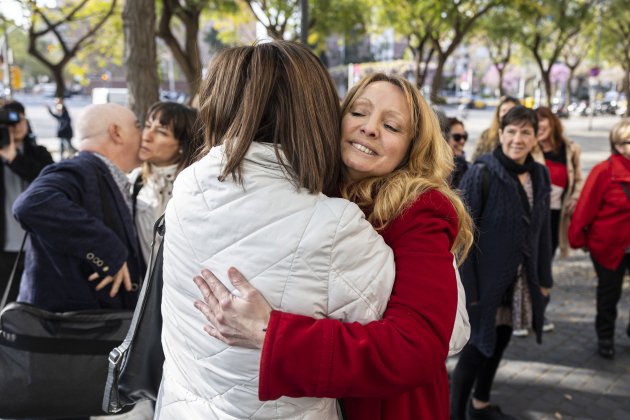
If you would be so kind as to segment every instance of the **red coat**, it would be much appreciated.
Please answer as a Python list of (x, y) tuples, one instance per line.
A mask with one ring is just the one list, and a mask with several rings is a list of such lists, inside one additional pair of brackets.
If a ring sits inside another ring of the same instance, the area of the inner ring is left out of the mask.
[(616, 270), (621, 262), (630, 244), (630, 199), (624, 193), (621, 183), (626, 183), (630, 190), (630, 160), (620, 155), (612, 155), (610, 159), (596, 165), (591, 171), (584, 185), (569, 227), (569, 243), (574, 248), (587, 247), (595, 260), (609, 270)]
[(391, 223), (382, 233), (385, 240), (394, 251), (397, 273), (391, 297), (382, 320), (363, 325), (356, 323), (344, 323), (331, 319), (316, 320), (308, 317), (274, 311), (271, 316), (262, 352), (259, 383), (259, 399), (272, 400), (282, 396), (343, 398), (347, 420), (362, 420), (449, 419), (449, 392), (445, 362), (455, 319), (457, 300), (456, 277), (450, 250), (457, 233), (457, 217), (451, 203), (440, 193), (431, 191), (424, 194), (406, 211)]

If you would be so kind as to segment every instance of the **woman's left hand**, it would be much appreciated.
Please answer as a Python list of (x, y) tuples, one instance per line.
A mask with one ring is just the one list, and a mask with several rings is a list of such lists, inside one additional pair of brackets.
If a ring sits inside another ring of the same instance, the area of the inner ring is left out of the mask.
[(565, 213), (567, 216), (571, 216), (575, 210), (577, 202), (577, 200), (573, 198), (569, 198), (565, 204)]
[(549, 297), (551, 289), (549, 288), (544, 287), (540, 287), (541, 294), (545, 297)]
[(233, 294), (207, 269), (202, 270), (201, 276), (196, 276), (193, 280), (202, 293), (204, 301), (196, 300), (194, 304), (196, 308), (201, 311), (210, 323), (204, 326), (204, 330), (210, 335), (230, 345), (243, 347), (260, 349), (263, 345), (267, 325), (269, 321), (272, 308), (261, 293), (251, 285), (239, 271), (231, 267), (228, 271), (228, 276), (232, 284), (240, 293), (240, 297)]

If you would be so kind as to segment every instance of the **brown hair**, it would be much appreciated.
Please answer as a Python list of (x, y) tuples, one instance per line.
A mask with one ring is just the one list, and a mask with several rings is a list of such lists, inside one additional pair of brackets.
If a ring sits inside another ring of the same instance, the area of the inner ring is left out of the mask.
[(409, 122), (411, 142), (405, 157), (399, 166), (390, 174), (380, 177), (367, 178), (354, 183), (349, 183), (342, 187), (342, 196), (356, 203), (363, 209), (370, 209), (367, 219), (378, 229), (382, 229), (392, 220), (399, 215), (423, 193), (430, 190), (436, 190), (445, 195), (452, 204), (457, 215), (459, 229), (452, 251), (458, 255), (460, 263), (464, 259), (473, 241), (473, 226), (472, 221), (460, 198), (448, 185), (448, 179), (453, 168), (453, 157), (451, 148), (444, 140), (436, 114), (422, 97), (416, 86), (399, 76), (376, 73), (367, 76), (354, 86), (347, 95), (342, 106), (342, 115), (346, 115), (368, 85), (375, 82), (384, 81), (390, 83), (400, 89), (405, 96), (411, 117)]
[(557, 153), (561, 147), (565, 147), (568, 143), (568, 140), (564, 137), (562, 124), (558, 117), (552, 112), (550, 108), (542, 106), (536, 109), (536, 113), (538, 117), (538, 121), (545, 119), (549, 120), (550, 130), (550, 136), (549, 141), (550, 141), (553, 153)]
[(339, 179), (340, 155), (340, 115), (338, 98), (335, 87), (327, 71), (318, 58), (310, 50), (299, 44), (282, 40), (249, 46), (230, 48), (219, 53), (210, 65), (199, 95), (201, 120), (205, 127), (205, 150), (218, 145), (224, 145), (227, 158), (220, 178), (221, 182), (230, 174), (237, 183), (242, 183), (241, 163), (252, 142), (273, 143), (279, 160), (295, 186), (307, 188), (310, 193), (332, 190)]
[[(192, 163), (196, 154), (203, 143), (203, 135), (198, 120), (198, 111), (185, 105), (173, 102), (155, 102), (148, 110), (146, 114), (147, 121), (157, 119), (162, 126), (168, 127), (179, 144), (181, 152), (178, 156), (176, 173), (177, 174)], [(143, 179), (150, 173), (150, 164), (146, 161), (143, 165)]]

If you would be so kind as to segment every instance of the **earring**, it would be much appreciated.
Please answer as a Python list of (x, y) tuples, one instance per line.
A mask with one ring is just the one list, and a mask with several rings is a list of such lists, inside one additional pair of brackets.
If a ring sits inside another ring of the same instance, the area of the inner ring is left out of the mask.
[(179, 154), (183, 154), (183, 148), (180, 148), (179, 150)]

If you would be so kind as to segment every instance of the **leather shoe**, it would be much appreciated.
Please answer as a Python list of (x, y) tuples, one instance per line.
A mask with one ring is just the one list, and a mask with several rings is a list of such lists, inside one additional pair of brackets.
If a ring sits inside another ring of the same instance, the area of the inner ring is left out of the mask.
[(495, 405), (490, 405), (482, 409), (475, 409), (470, 402), (468, 409), (468, 416), (469, 420), (516, 420), (516, 418), (507, 414), (503, 413), (499, 406)]
[(613, 340), (599, 340), (598, 347), (598, 352), (600, 356), (606, 359), (611, 359), (614, 357), (615, 353), (614, 344)]

